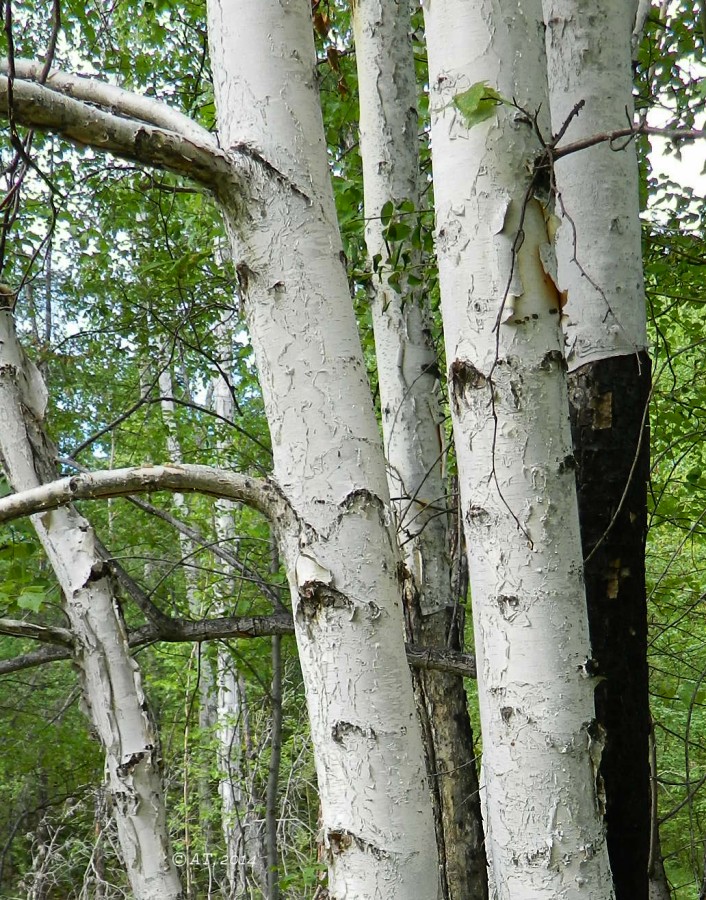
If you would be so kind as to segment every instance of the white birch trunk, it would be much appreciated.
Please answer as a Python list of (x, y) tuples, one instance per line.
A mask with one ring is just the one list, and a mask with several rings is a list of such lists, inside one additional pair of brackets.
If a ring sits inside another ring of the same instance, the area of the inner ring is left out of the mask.
[[(146, 707), (138, 666), (130, 656), (124, 625), (106, 567), (94, 546), (94, 533), (88, 522), (71, 506), (33, 516), (32, 521), (62, 589), (66, 612), (77, 647), (76, 657), (86, 708), (106, 752), (106, 776), (123, 856), (135, 900), (177, 900), (183, 893), (170, 853), (156, 735)], [(46, 397), (40, 374), (24, 354), (16, 338), (12, 313), (2, 308), (0, 317), (0, 447), (7, 476), (15, 491), (28, 490), (53, 477), (53, 452), (48, 446), (41, 421)]]
[[(404, 201), (411, 201), (414, 212), (394, 219), (414, 229), (420, 212), (417, 89), (410, 31), (411, 12), (409, 0), (356, 0), (351, 13), (356, 53), (360, 115), (360, 148), (363, 170), (366, 241), (369, 260), (378, 259), (377, 271), (372, 274), (369, 289), (374, 330), (384, 444), (390, 492), (397, 517), (398, 536), (410, 580), (406, 595), (408, 640), (426, 645), (445, 648), (463, 640), (463, 608), (457, 608), (458, 598), (452, 595), (446, 490), (443, 478), (443, 419), (438, 396), (439, 368), (423, 289), (411, 287), (403, 271), (396, 290), (389, 280), (394, 264), (394, 247), (386, 241), (381, 213), (391, 201), (397, 210)], [(418, 673), (415, 683), (434, 801), (442, 896), (454, 900), (479, 899), (486, 895), (486, 870), (473, 739), (463, 681), (440, 673)], [(422, 256), (407, 239), (402, 245), (411, 258), (406, 267), (413, 272), (421, 267)]]
[[(638, 166), (634, 140), (599, 144), (557, 160), (552, 173), (556, 192), (558, 283), (566, 298), (562, 319), (567, 340), (572, 421), (585, 561), (585, 574), (593, 656), (603, 679), (596, 692), (597, 719), (608, 734), (601, 775), (604, 784), (608, 848), (618, 900), (647, 896), (650, 841), (648, 741), (650, 729), (647, 654), (647, 610), (644, 563), (649, 469), (649, 441), (646, 429), (650, 384), (639, 214)], [(581, 103), (561, 143), (620, 128), (632, 121), (631, 34), (637, 3), (602, 0), (589, 4), (576, 0), (543, 0), (547, 31), (548, 79), (553, 132), (558, 133)]]
[[(411, 12), (408, 1), (361, 0), (352, 5), (360, 106), (360, 141), (363, 172), (366, 244), (370, 260), (378, 256), (380, 276), (373, 276), (371, 295), (384, 441), (390, 491), (397, 514), (404, 559), (422, 594), (420, 600), (424, 615), (445, 609), (449, 602), (450, 572), (446, 535), (445, 494), (441, 473), (442, 444), (439, 436), (443, 419), (436, 390), (438, 367), (428, 316), (420, 289), (410, 288), (403, 274), (397, 292), (387, 282), (393, 266), (380, 214), (386, 202), (412, 201), (415, 213), (399, 219), (413, 227), (420, 208), (418, 177), (418, 128), (416, 82), (409, 33)], [(421, 253), (412, 251), (413, 262), (421, 265)]]
[[(562, 323), (567, 339), (567, 360), (570, 370), (605, 357), (634, 354), (646, 349), (647, 341), (639, 211), (638, 165), (634, 141), (622, 141), (612, 145), (606, 142), (556, 160), (555, 173), (557, 195), (556, 214), (562, 220), (556, 236), (559, 288), (567, 293)], [(582, 0), (542, 0), (547, 28), (548, 77), (553, 131), (557, 132), (580, 100), (586, 103), (569, 127), (564, 142), (573, 142), (598, 133), (627, 127), (633, 117), (630, 41), (637, 3), (633, 0), (616, 4), (610, 0), (598, 0), (588, 7)]]
[(593, 738), (593, 682), (585, 669), (590, 656), (566, 386), (557, 292), (544, 270), (550, 265), (542, 205), (528, 192), (528, 166), (540, 149), (531, 128), (510, 105), (497, 105), (489, 119), (469, 129), (452, 99), (480, 81), (533, 111), (547, 107), (540, 2), (472, 2), (425, 0), (430, 76), (434, 178), (442, 304), (460, 486), (468, 545), (476, 640), (486, 799), (486, 845), (491, 873), (491, 889), (498, 898), (610, 898), (612, 887), (595, 784), (595, 759), (601, 743)]
[[(159, 367), (157, 382), (161, 398), (160, 404), (163, 423), (165, 427), (168, 459), (179, 466), (184, 461), (176, 425), (173, 383), (167, 341), (161, 336)], [(200, 740), (204, 740), (215, 723), (217, 714), (215, 704), (215, 675), (207, 651), (207, 643), (198, 646), (198, 723)], [(187, 536), (180, 532), (178, 537), (182, 558), (187, 607), (191, 616), (196, 620), (204, 616), (198, 592), (199, 587), (196, 572), (193, 567), (195, 545)], [(199, 817), (206, 848), (210, 850), (210, 824), (211, 796), (209, 779), (203, 771), (196, 774), (198, 790)], [(179, 517), (183, 521), (189, 521), (189, 506), (183, 493), (176, 492), (171, 496)]]
[[(217, 650), (217, 745), (222, 828), (226, 847), (227, 875), (233, 897), (245, 896), (249, 873), (264, 897), (267, 892), (266, 851), (263, 832), (263, 821), (253, 809), (261, 799), (247, 793), (247, 774), (243, 759), (243, 730), (248, 731), (244, 721), (247, 716), (245, 685), (238, 673), (235, 657), (220, 643)], [(216, 330), (221, 348), (229, 348), (220, 373), (213, 379), (213, 409), (223, 419), (232, 420), (234, 415), (233, 397), (225, 377), (231, 375), (231, 358), (232, 334), (227, 322), (221, 322)], [(235, 504), (227, 500), (217, 500), (216, 505), (215, 531), (220, 545), (226, 544), (232, 553), (238, 553), (234, 516)], [(232, 606), (236, 591), (235, 578), (229, 577), (218, 583), (216, 614), (225, 615)], [(218, 444), (219, 456), (226, 458), (227, 445)]]
[(244, 197), (240, 203), (223, 202), (272, 436), (275, 476), (300, 520), (299, 542), (283, 541), (282, 550), (295, 603), (294, 618), (309, 711), (322, 808), (323, 836), (330, 858), (331, 897), (436, 898), (437, 866), (432, 816), (409, 671), (405, 660), (395, 537), (391, 525), (384, 462), (350, 298), (330, 182), (316, 78), (310, 7), (307, 0), (214, 0), (209, 5), (209, 27), (221, 145), (237, 160)]

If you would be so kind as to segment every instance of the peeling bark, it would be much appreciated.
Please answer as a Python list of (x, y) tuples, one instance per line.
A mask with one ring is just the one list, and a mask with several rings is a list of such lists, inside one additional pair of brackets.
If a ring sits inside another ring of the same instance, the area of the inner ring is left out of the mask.
[[(118, 831), (120, 846), (135, 900), (180, 900), (183, 891), (170, 855), (157, 736), (144, 699), (138, 667), (130, 655), (125, 627), (106, 564), (98, 553), (92, 528), (73, 506), (34, 516), (32, 521), (64, 594), (64, 606), (74, 639), (74, 659), (79, 669), (84, 705), (106, 751), (106, 777)], [(52, 475), (55, 454), (42, 427), (43, 406), (41, 378), (17, 343), (12, 312), (0, 309), (0, 449), (7, 478), (17, 491), (38, 487), (40, 479)]]
[(538, 114), (540, 128), (546, 128), (546, 75), (543, 56), (543, 30), (539, 2), (424, 2), (429, 66), (437, 246), (450, 394), (471, 580), (483, 741), (484, 809), (492, 895), (502, 900), (613, 897), (595, 770), (601, 753), (600, 733), (594, 726), (593, 688), (574, 471), (565, 462), (571, 455), (567, 392), (557, 293), (544, 268), (550, 251), (544, 212), (529, 173), (539, 143), (528, 122), (510, 104), (491, 102), (486, 120), (469, 125), (453, 100), (474, 85), (483, 84)]
[[(421, 291), (410, 286), (403, 272), (397, 290), (390, 284), (393, 262), (381, 217), (384, 206), (392, 201), (397, 211), (405, 201), (419, 214), (420, 205), (415, 68), (409, 31), (411, 10), (408, 0), (388, 3), (377, 0), (358, 0), (352, 7), (360, 105), (360, 133), (368, 258), (379, 262), (369, 282), (388, 480), (405, 564), (404, 577), (405, 618), (409, 642), (442, 648), (461, 646), (463, 609), (452, 594), (446, 490), (442, 476), (443, 455), (440, 437), (443, 427), (437, 380), (439, 372), (428, 311)], [(440, 672), (415, 673), (415, 688), (434, 806), (442, 896), (451, 900), (474, 900), (487, 897), (487, 876), (473, 738), (463, 680)], [(410, 248), (410, 270), (421, 263), (421, 255)], [(415, 225), (414, 213), (399, 220)]]
[[(605, 786), (608, 847), (618, 900), (640, 900), (647, 897), (650, 836), (648, 740), (650, 725), (647, 657), (647, 611), (644, 562), (647, 519), (647, 482), (649, 474), (649, 444), (647, 410), (650, 388), (639, 212), (638, 169), (634, 142), (598, 145), (561, 158), (555, 163), (556, 210), (561, 222), (556, 238), (559, 288), (566, 297), (562, 321), (567, 338), (572, 430), (575, 452), (591, 643), (601, 681), (596, 690), (596, 716), (607, 735), (600, 773)], [(620, 127), (632, 113), (631, 37), (637, 1), (618, 4), (603, 0), (588, 5), (578, 0), (544, 0), (552, 126), (556, 133), (580, 100), (584, 104), (567, 132), (573, 142)]]
[[(223, 202), (249, 332), (252, 338), (272, 440), (275, 477), (301, 523), (298, 538), (279, 540), (294, 603), (295, 629), (305, 685), (322, 808), (323, 838), (329, 857), (329, 891), (333, 898), (382, 896), (395, 900), (437, 897), (437, 864), (433, 825), (410, 675), (404, 655), (400, 586), (396, 575), (399, 559), (390, 511), (383, 456), (350, 297), (332, 193), (316, 78), (310, 6), (307, 0), (213, 0), (209, 5), (209, 29), (220, 142), (247, 176), (243, 210)], [(332, 736), (339, 722), (351, 722), (362, 729), (339, 744)]]

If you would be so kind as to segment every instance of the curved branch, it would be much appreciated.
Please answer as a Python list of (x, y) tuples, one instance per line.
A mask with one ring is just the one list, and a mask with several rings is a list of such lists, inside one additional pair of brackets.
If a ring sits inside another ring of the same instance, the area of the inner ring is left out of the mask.
[(73, 658), (73, 654), (67, 649), (54, 646), (44, 646), (41, 649), (29, 652), (20, 656), (0, 660), (0, 676), (9, 674), (31, 668), (35, 668), (48, 663)]
[[(167, 170), (179, 175), (193, 179), (215, 193), (223, 193), (234, 188), (234, 176), (228, 156), (216, 146), (212, 139), (204, 143), (175, 131), (109, 113), (34, 82), (18, 79), (12, 79), (12, 114), (14, 122), (36, 130), (51, 131), (78, 145), (109, 152), (124, 159)], [(0, 116), (9, 116), (9, 96), (8, 77), (0, 75)]]
[(80, 474), (53, 481), (32, 489), (11, 494), (0, 499), (0, 523), (58, 508), (78, 500), (91, 500), (158, 491), (194, 493), (238, 501), (259, 511), (279, 529), (293, 522), (293, 514), (289, 505), (273, 482), (257, 479), (209, 466), (168, 464), (155, 466), (150, 465)]
[[(102, 107), (111, 114), (138, 120), (172, 132), (206, 147), (218, 148), (215, 136), (181, 112), (161, 102), (101, 81), (96, 78), (66, 73), (54, 68), (46, 77), (43, 64), (36, 60), (14, 58), (14, 80), (24, 80), (43, 84), (46, 88), (79, 101)], [(3, 58), (0, 62), (0, 74), (9, 76), (9, 60)]]

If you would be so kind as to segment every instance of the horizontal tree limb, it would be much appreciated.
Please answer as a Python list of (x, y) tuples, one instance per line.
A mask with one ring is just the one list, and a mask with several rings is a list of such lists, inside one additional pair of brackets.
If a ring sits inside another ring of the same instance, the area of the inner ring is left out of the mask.
[(257, 479), (222, 469), (208, 466), (167, 464), (82, 473), (46, 483), (30, 490), (14, 493), (0, 499), (0, 523), (52, 510), (79, 500), (93, 500), (160, 491), (201, 494), (241, 502), (259, 511), (280, 529), (292, 520), (291, 507), (272, 481)]
[(18, 637), (27, 637), (43, 643), (69, 647), (73, 647), (73, 637), (71, 631), (65, 628), (36, 624), (29, 621), (6, 618), (0, 618), (0, 634)]
[(675, 141), (689, 142), (706, 138), (706, 129), (674, 129), (654, 127), (643, 123), (589, 136), (567, 144), (549, 148), (545, 153), (552, 160), (556, 160), (571, 154), (579, 152), (602, 143), (612, 143), (617, 140), (628, 139), (641, 135), (657, 136), (668, 140)]
[[(160, 101), (109, 84), (94, 77), (66, 73), (53, 68), (42, 83), (44, 87), (79, 101), (101, 107), (111, 114), (141, 121), (175, 133), (204, 146), (218, 147), (215, 136), (180, 111)], [(14, 57), (13, 61), (14, 79), (38, 82), (45, 64), (41, 61)], [(9, 59), (0, 59), (0, 74), (10, 76)]]
[[(128, 638), (130, 647), (135, 648), (162, 641), (173, 643), (260, 637), (294, 634), (293, 620), (290, 614), (278, 612), (267, 616), (236, 616), (194, 621), (182, 619), (172, 619), (166, 631), (151, 623), (131, 631)], [(447, 649), (430, 648), (407, 644), (406, 649), (408, 664), (413, 668), (443, 671), (462, 677), (476, 678), (476, 659), (471, 655)], [(70, 659), (73, 654), (69, 648), (51, 646), (16, 657), (0, 661), (0, 676), (63, 659)], [(52, 629), (57, 632), (64, 629)], [(29, 633), (23, 637), (32, 637)]]
[[(55, 133), (77, 145), (111, 153), (126, 160), (167, 170), (179, 175), (193, 179), (215, 193), (222, 195), (233, 191), (235, 186), (232, 166), (228, 156), (211, 141), (203, 143), (174, 131), (158, 127), (140, 120), (126, 118), (110, 113), (31, 81), (12, 79), (12, 115), (15, 122), (28, 128)], [(8, 77), (0, 75), (0, 115), (8, 118), (10, 93)]]

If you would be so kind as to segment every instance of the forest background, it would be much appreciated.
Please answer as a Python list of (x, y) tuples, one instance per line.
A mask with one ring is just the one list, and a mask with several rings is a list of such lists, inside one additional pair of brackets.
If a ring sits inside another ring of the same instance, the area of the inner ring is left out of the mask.
[[(18, 186), (17, 143), (4, 143), (4, 225), (0, 246), (2, 280), (18, 293), (21, 339), (46, 380), (50, 394), (47, 422), (65, 473), (170, 460), (221, 466), (256, 475), (270, 471), (269, 439), (250, 344), (236, 300), (237, 288), (218, 214), (205, 194), (172, 176), (74, 148), (37, 131), (21, 150), (30, 161)], [(648, 553), (651, 695), (655, 734), (659, 832), (667, 875), (676, 899), (702, 895), (706, 806), (704, 570), (705, 512), (703, 334), (703, 208), (689, 183), (651, 170), (649, 137), (639, 139), (645, 266), (654, 379), (650, 423), (652, 453)], [(313, 896), (325, 872), (317, 848), (319, 810), (302, 684), (293, 637), (284, 636), (154, 643), (136, 652), (160, 734), (174, 856), (191, 896), (214, 896), (230, 876), (221, 813), (228, 802), (277, 835), (278, 887), (282, 897)], [(0, 890), (3, 896), (94, 896), (124, 896), (125, 880), (102, 791), (103, 753), (88, 730), (71, 666), (61, 661), (3, 674), (0, 770)], [(218, 510), (205, 498), (154, 496), (140, 505), (117, 499), (85, 510), (111, 555), (160, 609), (192, 620), (222, 612), (252, 618), (251, 631), (287, 598), (267, 524), (245, 507)], [(135, 2), (4, 5), (4, 38), (18, 58), (52, 57), (61, 68), (95, 75), (147, 96), (167, 100), (210, 130), (215, 120), (204, 9), (199, 3)], [(370, 382), (379, 399), (368, 290), (371, 274), (365, 247), (355, 59), (347, 6), (322, 1), (313, 3), (322, 102), (338, 212)], [(700, 127), (706, 95), (698, 64), (706, 41), (706, 15), (702, 3), (683, 1), (652, 8), (634, 63), (637, 114), (657, 109), (666, 130)], [(2, 616), (59, 627), (63, 622), (57, 588), (29, 522), (16, 521), (3, 532), (0, 554)], [(422, 259), (414, 275), (436, 313), (439, 301), (433, 239), (425, 54), (421, 17), (415, 31), (421, 165), (426, 178), (422, 210), (385, 210), (381, 220), (401, 277), (410, 249)], [(226, 649), (239, 696), (226, 738), (217, 722), (215, 674)], [(227, 800), (218, 748), (229, 740), (241, 793)], [(4, 660), (35, 652), (35, 641), (15, 635), (0, 638)], [(448, 418), (440, 436), (450, 500), (455, 466)], [(123, 587), (127, 625), (144, 622)], [(437, 353), (443, 353), (438, 316), (433, 320)], [(218, 515), (230, 519), (234, 532), (224, 535)], [(188, 521), (193, 533), (175, 530), (175, 520)], [(671, 141), (666, 152), (679, 157), (679, 142)], [(465, 683), (473, 706), (474, 682)]]

